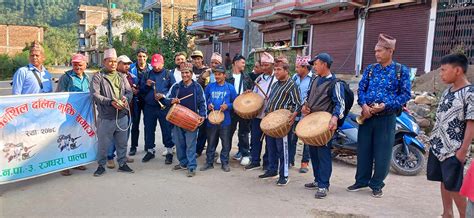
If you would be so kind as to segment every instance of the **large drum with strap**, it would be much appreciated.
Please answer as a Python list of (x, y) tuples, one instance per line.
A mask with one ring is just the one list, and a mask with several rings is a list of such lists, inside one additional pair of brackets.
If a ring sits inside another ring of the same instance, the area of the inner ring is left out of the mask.
[(240, 95), (234, 100), (233, 104), (234, 112), (239, 116), (244, 119), (252, 119), (256, 117), (260, 112), (262, 109), (264, 105), (264, 98), (256, 93), (250, 92), (248, 93), (244, 93)]
[(262, 120), (260, 126), (261, 130), (267, 135), (276, 138), (283, 138), (283, 137), (288, 135), (289, 131), (291, 130), (291, 126), (289, 123), (289, 117), (291, 116), (292, 112), (288, 110), (284, 109), (280, 109), (272, 112), (266, 115)]
[(181, 128), (185, 129), (189, 131), (195, 131), (200, 124), (200, 118), (201, 118), (198, 114), (191, 110), (183, 106), (178, 104), (174, 104), (170, 109), (166, 117), (166, 121), (167, 120), (171, 123)]
[(314, 112), (305, 117), (298, 123), (296, 127), (295, 132), (299, 139), (301, 139), (305, 144), (313, 146), (323, 146), (327, 144), (331, 139), (334, 133), (333, 131), (330, 131), (328, 126), (332, 116), (329, 112)]

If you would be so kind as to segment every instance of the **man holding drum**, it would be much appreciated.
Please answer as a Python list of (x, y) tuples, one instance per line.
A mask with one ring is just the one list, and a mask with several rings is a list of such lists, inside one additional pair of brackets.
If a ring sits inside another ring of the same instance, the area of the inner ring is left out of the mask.
[[(380, 34), (378, 42), (375, 47), (375, 56), (377, 60), (376, 64), (369, 65), (365, 70), (362, 78), (359, 84), (358, 95), (358, 103), (362, 108), (362, 115), (365, 119), (365, 122), (359, 126), (357, 154), (357, 163), (356, 182), (346, 189), (352, 192), (368, 187), (372, 188), (372, 196), (378, 198), (383, 196), (382, 188), (384, 187), (384, 180), (389, 172), (392, 153), (392, 149), (395, 139), (396, 115), (401, 111), (403, 106), (411, 98), (411, 85), (408, 68), (392, 60), (396, 39), (385, 34)], [(374, 173), (373, 170), (375, 164)]]
[[(222, 148), (220, 158), (222, 165), (221, 167), (224, 172), (230, 172), (229, 161), (229, 156), (232, 144), (230, 135), (231, 131), (231, 111), (233, 108), (233, 102), (237, 95), (234, 86), (229, 83), (225, 82), (226, 75), (224, 66), (220, 65), (213, 68), (216, 82), (213, 82), (208, 85), (205, 90), (205, 95), (209, 111), (213, 111), (209, 115), (209, 120), (207, 123), (207, 130), (208, 146), (206, 150), (207, 160), (206, 158), (206, 163), (201, 169), (202, 172), (213, 168), (215, 152), (219, 139), (221, 140)], [(224, 120), (220, 123), (213, 123), (211, 119), (218, 115), (220, 115), (222, 112), (224, 116)]]
[[(236, 160), (241, 160), (241, 165), (247, 166), (250, 162), (249, 152), (250, 146), (249, 133), (250, 135), (250, 120), (241, 118), (237, 114), (233, 112), (231, 116), (232, 117), (231, 132), (231, 142), (233, 134), (237, 129), (238, 124), (238, 146), (239, 150), (237, 154), (232, 157)], [(244, 73), (246, 59), (241, 55), (236, 55), (233, 59), (231, 72), (227, 73), (227, 82), (233, 85), (238, 96), (239, 95), (253, 88), (253, 81), (248, 73)]]
[[(265, 109), (266, 115), (280, 109), (284, 109), (289, 110), (292, 114), (287, 118), (290, 126), (294, 123), (295, 119), (301, 108), (301, 103), (299, 90), (295, 83), (290, 79), (289, 72), (289, 67), (288, 60), (281, 58), (276, 61), (274, 69), (275, 71), (275, 78), (279, 81), (272, 85), (269, 97), (268, 104)], [(289, 181), (288, 166), (288, 140), (287, 136), (280, 138), (276, 138), (266, 135), (266, 145), (268, 150), (269, 160), (269, 165), (267, 170), (264, 174), (259, 176), (260, 179), (273, 178), (279, 175), (277, 183), (278, 186), (282, 186), (287, 185)]]
[[(331, 73), (330, 68), (333, 62), (331, 56), (326, 53), (320, 53), (311, 60), (309, 62), (313, 67), (317, 75), (313, 80), (308, 91), (307, 97), (302, 109), (303, 116), (307, 116), (311, 113), (323, 111), (332, 114), (332, 117), (327, 125), (329, 125), (320, 128), (327, 128), (331, 131), (335, 131), (337, 128), (337, 121), (344, 118), (345, 101), (344, 100), (344, 88), (339, 81), (337, 82), (335, 75)], [(332, 170), (331, 149), (331, 142), (329, 142), (325, 145), (309, 145), (309, 151), (311, 159), (314, 177), (315, 177), (314, 182), (303, 185), (308, 189), (317, 189), (315, 196), (316, 198), (321, 199), (325, 198), (329, 189)]]
[[(179, 104), (187, 108), (196, 113), (200, 116), (199, 121), (201, 125), (204, 121), (207, 113), (206, 108), (206, 103), (203, 89), (196, 81), (192, 80), (192, 65), (189, 63), (183, 63), (180, 67), (182, 77), (182, 81), (173, 85), (168, 93), (166, 98), (164, 101), (167, 106), (171, 106), (173, 104)], [(177, 157), (179, 161), (178, 165), (174, 166), (174, 170), (188, 169), (187, 176), (192, 178), (196, 173), (197, 164), (196, 157), (196, 146), (198, 134), (198, 130), (190, 131), (174, 125), (173, 130), (173, 134), (176, 146)]]
[(140, 87), (140, 92), (144, 97), (145, 105), (144, 109), (145, 139), (145, 145), (146, 155), (143, 157), (142, 162), (147, 162), (154, 158), (155, 158), (155, 133), (157, 124), (157, 120), (159, 122), (162, 136), (162, 141), (167, 151), (168, 151), (165, 157), (165, 164), (171, 164), (173, 159), (172, 149), (174, 145), (171, 134), (171, 124), (166, 120), (166, 116), (169, 110), (163, 103), (162, 100), (175, 82), (174, 75), (164, 68), (164, 59), (162, 55), (158, 54), (153, 54), (151, 62), (152, 70), (143, 77)]
[[(254, 74), (260, 74), (254, 82), (263, 90), (260, 90), (256, 85), (252, 91), (264, 98), (264, 104), (263, 109), (258, 116), (251, 121), (251, 151), (250, 149), (251, 157), (251, 163), (245, 167), (246, 170), (250, 170), (255, 169), (260, 167), (261, 158), (260, 158), (262, 149), (263, 133), (260, 127), (260, 124), (265, 114), (264, 110), (267, 105), (268, 101), (268, 96), (270, 92), (271, 85), (278, 81), (276, 80), (273, 74), (274, 62), (274, 57), (270, 54), (266, 52), (263, 52), (260, 58), (260, 61), (255, 63)], [(263, 157), (263, 166), (264, 172), (268, 164), (268, 157), (267, 148), (265, 148), (265, 153)]]

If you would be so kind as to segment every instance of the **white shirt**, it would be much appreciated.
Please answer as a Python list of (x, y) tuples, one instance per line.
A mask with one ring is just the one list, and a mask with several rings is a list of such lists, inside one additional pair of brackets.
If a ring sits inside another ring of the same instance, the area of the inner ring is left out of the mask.
[[(255, 81), (263, 90), (268, 97), (270, 93), (270, 91), (271, 85), (278, 81), (273, 75), (272, 73), (272, 75), (260, 74)], [(265, 108), (269, 100), (264, 98), (266, 97), (256, 85), (253, 90), (253, 91), (261, 96), (265, 99), (264, 101), (264, 108)], [(262, 119), (264, 116), (265, 114), (263, 109), (260, 114), (257, 117), (257, 118)]]
[(234, 85), (237, 95), (240, 95), (241, 94), (239, 88), (241, 89), (244, 87), (240, 87), (241, 79), (242, 74), (233, 74), (234, 80), (235, 78), (234, 83)]

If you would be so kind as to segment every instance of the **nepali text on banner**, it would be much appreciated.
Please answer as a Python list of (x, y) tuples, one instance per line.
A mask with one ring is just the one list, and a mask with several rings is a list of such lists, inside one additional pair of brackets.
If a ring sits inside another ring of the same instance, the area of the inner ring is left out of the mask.
[(97, 141), (93, 116), (91, 98), (89, 93), (50, 93), (42, 94), (0, 97), (0, 184), (26, 179), (90, 163), (96, 159), (97, 149)]

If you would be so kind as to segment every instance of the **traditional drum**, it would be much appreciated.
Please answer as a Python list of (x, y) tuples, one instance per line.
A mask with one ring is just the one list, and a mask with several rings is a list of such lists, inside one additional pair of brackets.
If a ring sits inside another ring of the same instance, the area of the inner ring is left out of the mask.
[(170, 109), (166, 117), (166, 120), (175, 125), (189, 131), (195, 131), (196, 129), (200, 124), (200, 116), (191, 110), (183, 106), (178, 104), (174, 104)]
[(267, 135), (276, 138), (282, 138), (288, 134), (291, 128), (291, 126), (289, 123), (289, 117), (291, 116), (292, 112), (288, 110), (284, 109), (280, 109), (272, 112), (266, 115), (262, 120), (260, 126), (261, 130)]
[(334, 132), (330, 131), (328, 126), (332, 116), (329, 112), (314, 112), (303, 118), (297, 125), (295, 131), (297, 136), (306, 144), (313, 146), (324, 146), (329, 142), (332, 137)]
[(240, 95), (235, 99), (233, 104), (234, 112), (239, 116), (244, 119), (252, 119), (256, 117), (260, 112), (263, 107), (264, 103), (264, 98), (259, 95), (256, 93), (251, 92), (247, 93), (244, 93)]
[(224, 120), (224, 113), (219, 110), (217, 111), (213, 110), (213, 111), (209, 113), (208, 118), (209, 122), (212, 124), (217, 125), (221, 124)]

